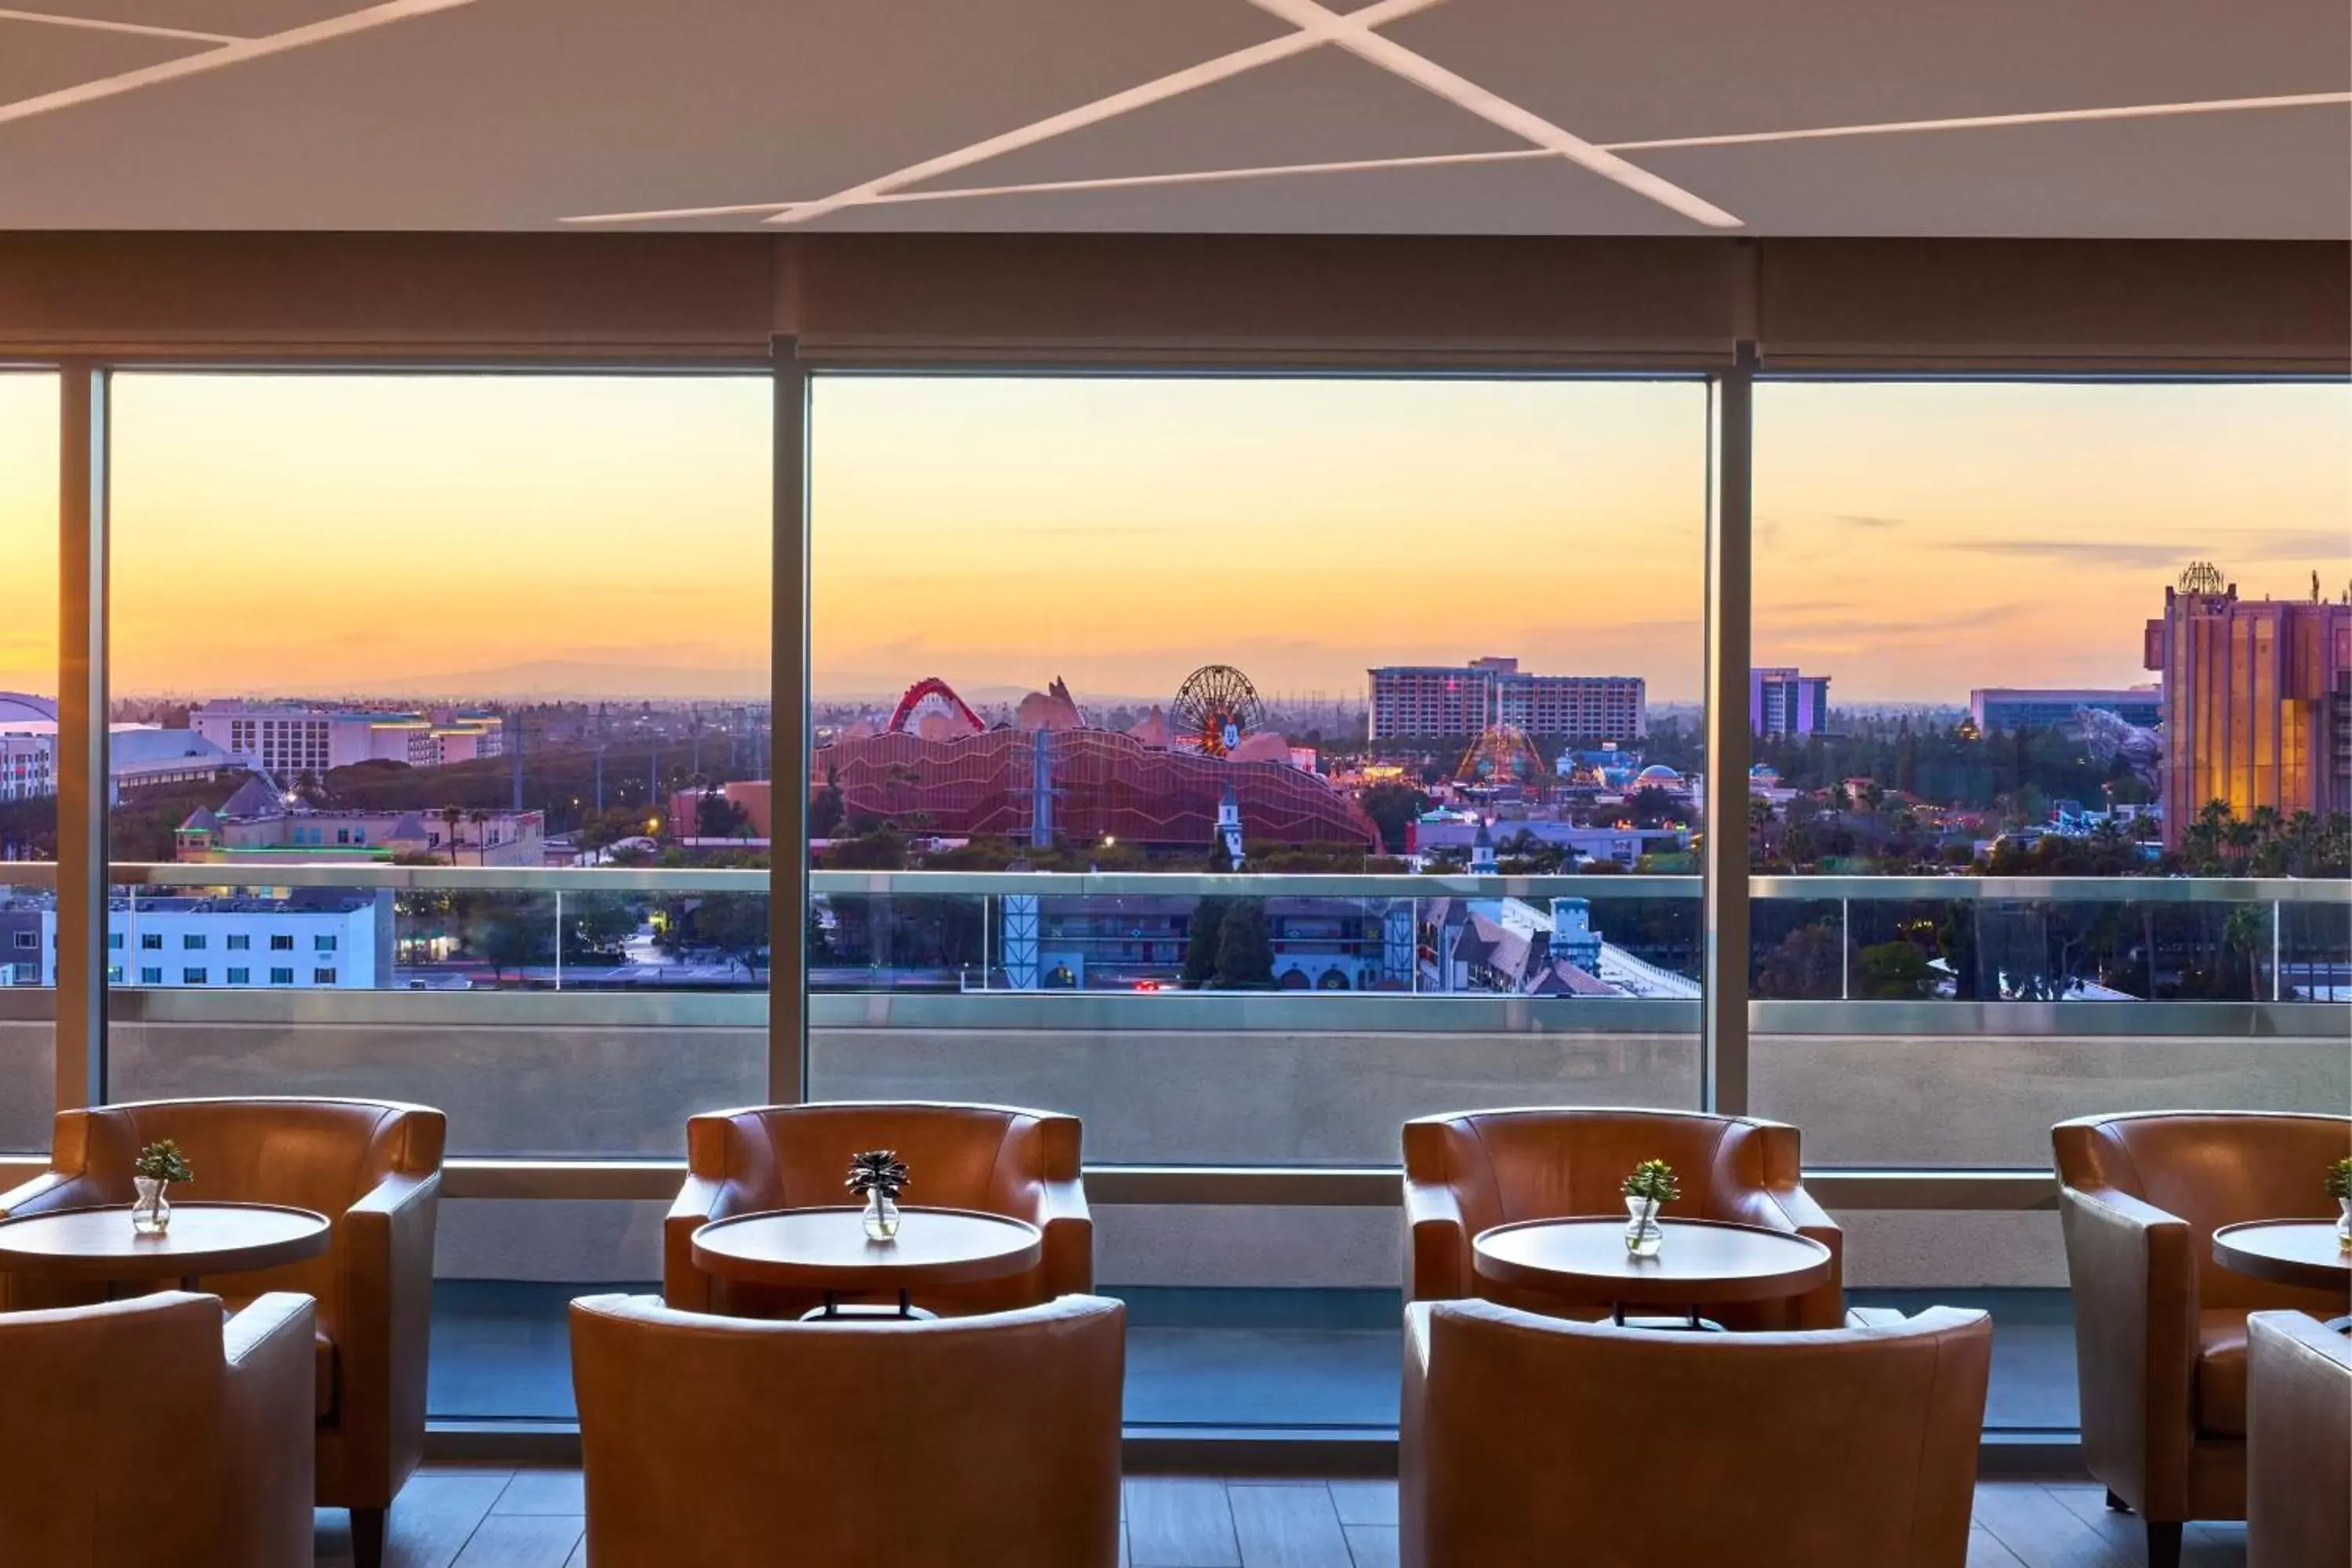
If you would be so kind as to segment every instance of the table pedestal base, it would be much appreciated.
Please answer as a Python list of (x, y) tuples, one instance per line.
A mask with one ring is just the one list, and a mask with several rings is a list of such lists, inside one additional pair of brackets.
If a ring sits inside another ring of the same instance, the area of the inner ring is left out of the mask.
[(1685, 1317), (1642, 1316), (1627, 1317), (1623, 1302), (1612, 1305), (1612, 1321), (1613, 1325), (1651, 1331), (1723, 1333), (1727, 1331), (1721, 1324), (1700, 1316), (1697, 1306), (1694, 1305)]
[(835, 1321), (852, 1319), (872, 1321), (933, 1321), (937, 1313), (912, 1305), (909, 1290), (898, 1290), (896, 1307), (878, 1303), (841, 1303), (838, 1291), (824, 1291), (824, 1304), (803, 1314), (802, 1321)]
[[(173, 1288), (187, 1292), (201, 1293), (199, 1276), (184, 1276), (177, 1282), (175, 1287), (159, 1283), (146, 1283), (139, 1295)], [(103, 1300), (110, 1302), (124, 1299), (124, 1281), (108, 1279), (103, 1286)]]

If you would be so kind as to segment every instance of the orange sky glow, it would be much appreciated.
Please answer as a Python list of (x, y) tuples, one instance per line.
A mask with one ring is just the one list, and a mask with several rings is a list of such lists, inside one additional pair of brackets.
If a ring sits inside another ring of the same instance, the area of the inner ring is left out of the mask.
[[(1515, 654), (1532, 670), (1646, 676), (1654, 701), (1692, 699), (1700, 666), (1707, 403), (1695, 383), (839, 377), (819, 380), (813, 416), (812, 655), (819, 697), (877, 697), (932, 674), (978, 695), (1066, 678), (1078, 696), (1163, 699), (1195, 665), (1234, 662), (1269, 693), (1356, 697), (1367, 666)], [(113, 415), (114, 689), (125, 694), (758, 696), (766, 691), (770, 395), (759, 378), (121, 374)], [(2137, 683), (2139, 626), (2188, 560), (2211, 558), (2251, 595), (2302, 596), (2315, 570), (2332, 597), (2352, 575), (2352, 387), (2313, 385), (1767, 384), (1757, 396), (1757, 659), (1831, 674), (1833, 700), (1965, 702), (1970, 686)], [(55, 690), (56, 379), (45, 374), (0, 374), (0, 689)]]

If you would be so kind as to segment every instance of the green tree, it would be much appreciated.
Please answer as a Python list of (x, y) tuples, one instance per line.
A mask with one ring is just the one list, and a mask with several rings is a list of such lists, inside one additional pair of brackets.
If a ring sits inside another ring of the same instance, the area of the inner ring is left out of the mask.
[(625, 942), (643, 921), (628, 894), (594, 892), (569, 894), (565, 900), (564, 957), (568, 963), (618, 963)]
[(904, 869), (908, 864), (908, 849), (905, 838), (893, 825), (886, 823), (851, 837), (835, 840), (823, 855), (825, 868), (834, 869)]
[(770, 934), (767, 900), (755, 894), (716, 893), (703, 895), (691, 911), (688, 922), (695, 940), (722, 952), (730, 962), (741, 963), (747, 972), (755, 972), (758, 959), (767, 948)]
[(1854, 958), (1853, 991), (1858, 999), (1895, 1000), (1923, 998), (1933, 994), (1936, 975), (1925, 953), (1910, 941), (1897, 940), (1860, 948)]
[(1793, 929), (1765, 956), (1754, 981), (1758, 997), (1774, 999), (1836, 999), (1840, 994), (1843, 967), (1843, 944), (1838, 931), (1826, 922), (1816, 922)]
[(1629, 819), (1636, 827), (1656, 828), (1668, 819), (1680, 819), (1685, 811), (1668, 792), (1654, 785), (1644, 785), (1635, 790), (1617, 806), (1597, 805), (1592, 814), (1595, 820), (1610, 823)]
[(518, 908), (510, 900), (499, 900), (478, 909), (467, 921), (466, 946), (491, 967), (495, 981), (502, 984), (509, 970), (520, 972), (532, 963), (545, 962), (550, 955), (551, 927), (532, 910)]
[(826, 784), (811, 795), (807, 809), (808, 832), (812, 838), (830, 838), (837, 832), (845, 816), (845, 800), (836, 783), (829, 776)]
[(2267, 932), (2267, 921), (2261, 906), (2240, 904), (2231, 909), (2224, 922), (2222, 947), (2233, 961), (2224, 964), (2225, 971), (2231, 975), (2232, 990), (2240, 963), (2247, 984), (2243, 995), (2249, 1001), (2262, 996), (2261, 957)]
[(1424, 792), (1401, 783), (1381, 783), (1365, 789), (1358, 799), (1365, 813), (1381, 831), (1383, 846), (1392, 854), (1403, 854), (1407, 847), (1407, 829), (1412, 821), (1430, 808), (1430, 798)]
[(707, 838), (740, 838), (751, 837), (751, 824), (748, 813), (714, 786), (706, 789), (695, 798), (694, 837)]
[(1261, 989), (1272, 986), (1274, 954), (1270, 932), (1260, 900), (1236, 900), (1225, 911), (1219, 927), (1214, 982), (1217, 989)]
[(460, 828), (467, 816), (463, 807), (452, 804), (444, 807), (437, 814), (446, 829), (446, 849), (449, 865), (455, 866), (457, 862), (458, 848), (461, 839)]
[(1221, 932), (1227, 900), (1204, 896), (1198, 900), (1188, 926), (1186, 953), (1181, 984), (1187, 989), (1200, 989), (1209, 984), (1215, 976), (1220, 948)]

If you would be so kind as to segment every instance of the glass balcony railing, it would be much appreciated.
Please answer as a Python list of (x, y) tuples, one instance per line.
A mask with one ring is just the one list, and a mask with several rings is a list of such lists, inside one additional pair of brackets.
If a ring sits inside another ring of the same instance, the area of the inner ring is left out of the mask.
[[(1400, 1120), (1468, 1105), (1542, 1102), (1698, 1104), (1701, 894), (1697, 878), (840, 872), (812, 874), (807, 1082), (813, 1097), (971, 1099), (1050, 1105), (1087, 1118), (1089, 1158), (1105, 1163), (1392, 1164)], [(406, 1097), (450, 1108), (454, 1153), (555, 1157), (675, 1154), (686, 1115), (766, 1096), (767, 873), (761, 870), (296, 866), (228, 887), (211, 865), (114, 868), (110, 1090), (117, 1097), (303, 1090)], [(2338, 880), (1762, 877), (1754, 883), (1750, 1075), (1753, 1108), (1802, 1125), (1814, 1165), (2042, 1168), (2049, 1123), (2074, 1113), (2184, 1104), (2285, 1109), (2347, 1099), (2352, 886)], [(46, 1129), (50, 1002), (38, 987), (0, 991), (0, 1079), (11, 1090), (0, 1147), (37, 1147)], [(40, 975), (54, 969), (51, 873), (18, 867), (0, 917), (38, 930)]]

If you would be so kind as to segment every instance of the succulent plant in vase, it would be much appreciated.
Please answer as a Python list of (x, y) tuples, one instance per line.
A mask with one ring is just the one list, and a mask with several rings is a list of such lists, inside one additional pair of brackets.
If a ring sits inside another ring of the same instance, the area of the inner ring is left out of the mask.
[(137, 1196), (131, 1212), (135, 1234), (159, 1236), (168, 1231), (172, 1212), (165, 1194), (170, 1183), (193, 1181), (194, 1173), (174, 1141), (166, 1138), (151, 1142), (141, 1149), (133, 1161), (134, 1183)]
[(1637, 1258), (1655, 1257), (1662, 1245), (1664, 1235), (1656, 1222), (1660, 1205), (1679, 1198), (1681, 1194), (1672, 1166), (1663, 1160), (1652, 1159), (1642, 1162), (1622, 1185), (1629, 1217), (1623, 1239), (1629, 1255)]
[(901, 1220), (896, 1199), (908, 1184), (908, 1169), (892, 1150), (877, 1150), (854, 1154), (846, 1185), (850, 1193), (865, 1197), (864, 1227), (869, 1238), (878, 1241), (894, 1240)]
[(2339, 1214), (2336, 1227), (2340, 1247), (2352, 1249), (2352, 1157), (2335, 1161), (2326, 1175), (2326, 1192), (2338, 1203)]

